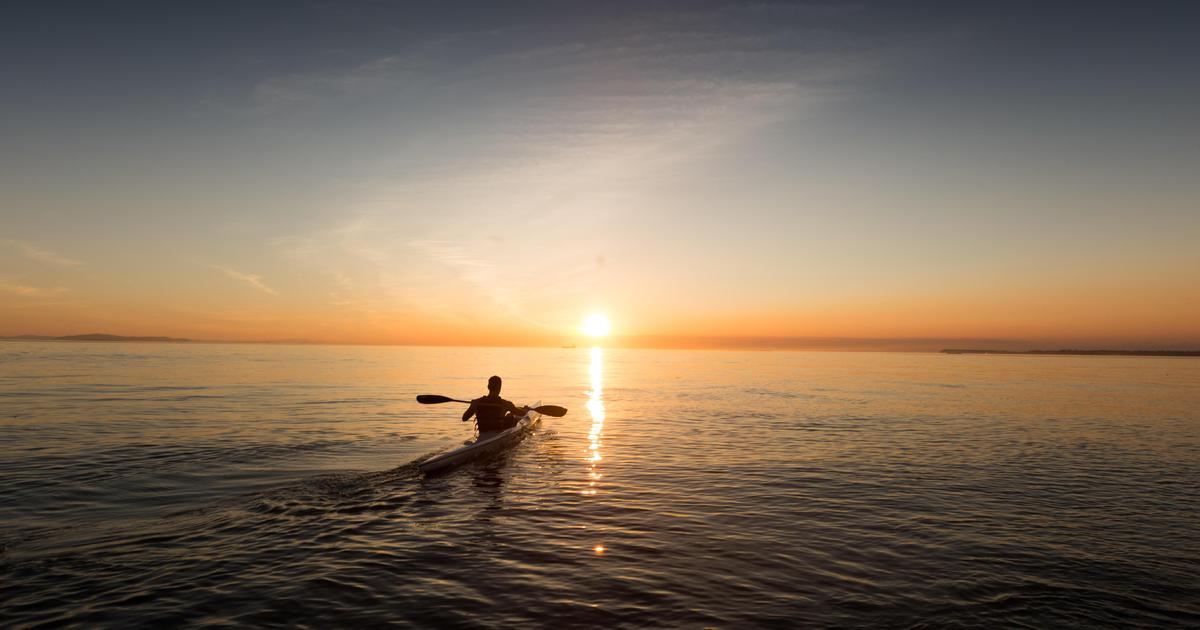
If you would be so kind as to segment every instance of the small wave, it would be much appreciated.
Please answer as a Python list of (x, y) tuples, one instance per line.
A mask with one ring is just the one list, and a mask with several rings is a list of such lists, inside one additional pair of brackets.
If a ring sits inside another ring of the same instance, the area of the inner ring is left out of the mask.
[(24, 463), (13, 462), (5, 468), (12, 474), (23, 470), (54, 470), (57, 483), (81, 483), (90, 484), (139, 475), (149, 472), (157, 474), (187, 466), (215, 464), (242, 464), (284, 458), (295, 454), (348, 448), (358, 441), (353, 439), (324, 439), (305, 442), (280, 444), (258, 444), (238, 446), (210, 446), (202, 447), (145, 443), (133, 443), (107, 450), (88, 453), (54, 457), (43, 455)]
[(751, 388), (743, 391), (747, 394), (772, 398), (789, 399), (809, 400), (821, 398), (821, 396), (804, 392), (794, 391), (775, 390), (762, 388)]

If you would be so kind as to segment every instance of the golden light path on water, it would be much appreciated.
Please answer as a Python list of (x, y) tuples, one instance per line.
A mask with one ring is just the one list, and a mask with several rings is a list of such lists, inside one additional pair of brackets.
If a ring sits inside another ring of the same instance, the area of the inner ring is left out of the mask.
[[(600, 452), (601, 440), (605, 418), (605, 410), (602, 397), (603, 387), (602, 371), (603, 367), (603, 351), (601, 347), (596, 346), (591, 349), (591, 359), (589, 368), (590, 380), (590, 388), (588, 400), (586, 405), (592, 420), (591, 426), (588, 434), (588, 446), (586, 450), (589, 480), (587, 488), (583, 490), (582, 494), (590, 496), (596, 495), (598, 482), (602, 477), (599, 467), (602, 457)], [(605, 547), (598, 543), (593, 549), (598, 554), (604, 553)]]

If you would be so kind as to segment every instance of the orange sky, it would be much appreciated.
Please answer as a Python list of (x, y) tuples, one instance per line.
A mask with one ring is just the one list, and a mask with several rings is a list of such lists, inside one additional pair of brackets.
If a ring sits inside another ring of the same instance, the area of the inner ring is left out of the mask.
[(181, 25), (110, 23), (111, 39), (123, 45), (74, 48), (33, 38), (9, 40), (0, 113), (0, 335), (106, 333), (234, 340), (300, 339), (339, 343), (554, 345), (577, 343), (577, 327), (587, 312), (608, 312), (617, 343), (652, 345), (769, 345), (802, 346), (816, 338), (904, 340), (900, 345), (934, 347), (954, 341), (1058, 347), (1200, 347), (1200, 171), (1194, 59), (1195, 34), (1169, 19), (1155, 26), (1155, 46), (1117, 45), (1050, 10), (1033, 22), (1004, 9), (952, 12), (865, 5), (849, 12), (793, 12), (776, 5), (729, 5), (680, 12), (649, 4), (594, 21), (555, 13), (442, 16), (435, 7), (399, 18), (380, 7), (364, 6), (349, 31), (323, 29), (322, 19), (299, 8), (292, 19), (309, 27), (262, 42), (246, 24), (271, 24), (275, 16), (248, 10), (235, 24), (206, 13), (206, 32), (221, 33), (219, 49), (189, 37), (141, 37)]
[[(1200, 336), (1200, 300), (1196, 293), (1176, 290), (1188, 275), (1181, 269), (1176, 277), (1161, 273), (1134, 279), (1121, 277), (1044, 279), (1040, 286), (1020, 279), (972, 288), (907, 287), (861, 295), (773, 301), (765, 306), (746, 299), (723, 299), (739, 290), (730, 286), (714, 294), (667, 293), (654, 300), (641, 279), (626, 279), (631, 295), (610, 294), (607, 301), (560, 294), (551, 287), (506, 298), (504, 308), (454, 278), (445, 278), (450, 286), (429, 305), (402, 297), (356, 295), (357, 302), (331, 304), (322, 290), (270, 293), (252, 288), (198, 294), (199, 288), (186, 286), (149, 294), (110, 295), (94, 287), (44, 295), (26, 294), (7, 301), (0, 311), (0, 328), (7, 334), (73, 334), (92, 332), (229, 340), (301, 339), (320, 342), (473, 345), (551, 345), (587, 343), (577, 331), (584, 314), (597, 310), (609, 313), (615, 326), (611, 344), (674, 347), (740, 346), (827, 347), (825, 342), (792, 338), (894, 339), (898, 349), (955, 345), (951, 340), (987, 340), (982, 346), (1011, 347), (1005, 340), (1041, 347), (1193, 347)], [(720, 337), (783, 338), (776, 342), (727, 340)], [(830, 347), (863, 347), (863, 341), (847, 341)]]

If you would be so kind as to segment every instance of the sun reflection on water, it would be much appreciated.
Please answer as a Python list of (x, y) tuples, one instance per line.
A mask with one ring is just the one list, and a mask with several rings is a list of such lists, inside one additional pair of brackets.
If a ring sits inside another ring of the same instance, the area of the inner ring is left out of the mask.
[[(581, 491), (582, 495), (591, 496), (596, 495), (598, 491), (597, 487), (602, 475), (599, 469), (599, 464), (603, 459), (600, 450), (602, 443), (601, 441), (605, 419), (605, 410), (602, 397), (603, 387), (602, 379), (603, 357), (603, 349), (599, 346), (591, 348), (591, 359), (589, 369), (591, 388), (586, 406), (592, 419), (592, 423), (588, 435), (588, 446), (585, 460), (589, 465), (588, 478), (588, 487)], [(602, 555), (606, 549), (603, 544), (598, 544), (593, 547), (595, 555)]]
[(589, 486), (582, 494), (593, 495), (597, 492), (596, 486), (598, 481), (602, 476), (598, 469), (598, 465), (602, 458), (600, 451), (602, 434), (605, 417), (605, 411), (602, 396), (603, 387), (602, 382), (603, 352), (602, 348), (597, 346), (591, 349), (591, 360), (589, 369), (591, 385), (587, 406), (592, 422), (588, 435), (589, 445), (586, 453), (589, 466)]

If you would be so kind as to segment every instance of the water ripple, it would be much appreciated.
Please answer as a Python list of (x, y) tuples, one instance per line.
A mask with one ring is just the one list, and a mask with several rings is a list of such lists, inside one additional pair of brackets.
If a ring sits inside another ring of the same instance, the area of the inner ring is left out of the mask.
[[(0, 546), (0, 625), (109, 627), (181, 625), (492, 627), (598, 626), (607, 627), (1194, 627), (1200, 623), (1200, 441), (1198, 364), (1133, 360), (989, 358), (819, 353), (704, 353), (613, 351), (147, 346), (131, 353), (113, 346), (13, 344), (0, 359), (22, 376), (0, 375)], [(412, 463), (465, 437), (455, 410), (412, 404), (413, 393), (461, 391), (493, 371), (504, 371), (508, 388), (537, 387), (536, 397), (572, 408), (503, 455), (436, 477), (422, 477)]]

